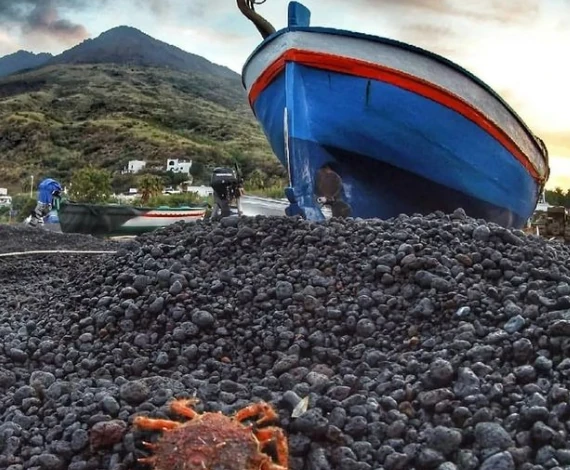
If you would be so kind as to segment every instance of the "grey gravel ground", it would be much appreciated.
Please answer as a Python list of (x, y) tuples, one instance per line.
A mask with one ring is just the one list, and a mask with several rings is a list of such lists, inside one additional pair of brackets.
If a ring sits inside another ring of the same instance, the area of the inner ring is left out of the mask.
[(120, 245), (116, 242), (79, 234), (64, 234), (39, 227), (35, 228), (24, 225), (8, 225), (0, 224), (0, 253), (6, 253), (29, 250), (49, 250), (72, 249), (99, 250), (112, 250)]
[[(134, 416), (170, 417), (165, 408), (170, 398), (197, 395), (202, 401), (199, 410), (231, 412), (260, 398), (274, 403), (289, 437), (291, 469), (396, 470), (404, 469), (517, 470), (561, 469), (570, 466), (570, 357), (570, 270), (567, 247), (470, 219), (459, 210), (451, 216), (403, 217), (389, 221), (332, 220), (319, 224), (288, 218), (225, 219), (218, 223), (179, 225), (138, 238), (114, 256), (76, 257), (50, 269), (50, 259), (36, 260), (28, 287), (11, 282), (0, 293), (0, 469), (116, 469), (141, 468), (134, 459), (148, 454), (139, 442), (157, 437), (131, 428)], [(297, 403), (308, 395), (308, 411), (296, 418), (290, 416)], [(10, 260), (0, 278), (10, 277), (8, 265), (25, 261)]]

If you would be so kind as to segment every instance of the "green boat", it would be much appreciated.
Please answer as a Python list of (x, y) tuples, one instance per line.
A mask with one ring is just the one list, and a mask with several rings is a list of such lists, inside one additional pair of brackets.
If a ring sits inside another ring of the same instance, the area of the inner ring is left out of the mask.
[(61, 231), (65, 233), (78, 233), (109, 237), (115, 236), (138, 235), (170, 225), (176, 222), (194, 222), (204, 218), (208, 205), (175, 207), (161, 206), (155, 208), (141, 207), (117, 204), (92, 204), (61, 201), (57, 210)]

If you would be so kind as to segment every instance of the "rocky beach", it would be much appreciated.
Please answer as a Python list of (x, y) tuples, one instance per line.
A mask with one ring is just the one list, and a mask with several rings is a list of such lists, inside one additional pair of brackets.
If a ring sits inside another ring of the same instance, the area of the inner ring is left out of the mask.
[(561, 469), (570, 467), (570, 280), (569, 247), (469, 218), (461, 210), (449, 215), (403, 216), (390, 220), (331, 220), (318, 224), (295, 218), (255, 217), (173, 226), (123, 243), (14, 227), (0, 227), (0, 253), (34, 250), (110, 250), (113, 254), (53, 254), (0, 257), (0, 468), (11, 470), (115, 470), (147, 468), (135, 460), (150, 454), (140, 442), (161, 436), (132, 427), (135, 416), (175, 419), (167, 410), (170, 399), (195, 396), (201, 400), (197, 410), (230, 413), (262, 399), (274, 405), (289, 441), (291, 470), (524, 470)]

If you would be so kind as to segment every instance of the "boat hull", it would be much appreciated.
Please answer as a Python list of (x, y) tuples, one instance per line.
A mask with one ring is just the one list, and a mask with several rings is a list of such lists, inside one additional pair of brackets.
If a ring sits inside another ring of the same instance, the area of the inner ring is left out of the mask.
[(331, 32), (320, 28), (289, 28), (264, 42), (250, 58), (244, 69), (243, 77), (253, 110), (278, 158), (289, 171), (292, 189), (290, 199), (308, 219), (323, 219), (316, 188), (320, 169), (327, 164), (343, 180), (340, 198), (348, 204), (351, 216), (388, 218), (402, 214), (425, 213), (463, 208), (469, 215), (495, 222), (508, 227), (522, 227), (532, 213), (548, 172), (545, 149), (508, 106), (465, 71), (414, 49), (408, 50), (398, 43), (335, 30)]
[(58, 216), (63, 233), (80, 233), (98, 236), (116, 236), (139, 235), (179, 222), (194, 222), (201, 219), (205, 216), (206, 209), (201, 207), (175, 208), (157, 208), (159, 209), (118, 205), (102, 205), (67, 203), (61, 205)]
[[(294, 66), (295, 70), (288, 73), (296, 80), (292, 109), (303, 107), (302, 98), (310, 94), (311, 106), (305, 119), (299, 120), (289, 132), (289, 164), (284, 144), (285, 73), (257, 98), (254, 107), (274, 151), (284, 166), (291, 166), (291, 177), (297, 202), (313, 218), (319, 218), (314, 188), (318, 170), (328, 163), (343, 179), (343, 198), (351, 207), (353, 217), (372, 218), (389, 218), (404, 213), (427, 213), (439, 210), (448, 211), (461, 207), (472, 216), (486, 219), (508, 226), (522, 226), (535, 207), (539, 187), (527, 170), (497, 141), (473, 122), (437, 103), (385, 83), (325, 72), (302, 66)], [(345, 89), (351, 89), (355, 99), (345, 97)], [(360, 98), (367, 94), (368, 105)]]

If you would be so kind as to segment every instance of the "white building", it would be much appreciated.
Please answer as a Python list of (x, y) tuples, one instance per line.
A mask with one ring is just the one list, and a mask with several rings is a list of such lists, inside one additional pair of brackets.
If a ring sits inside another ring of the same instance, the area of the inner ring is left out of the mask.
[(123, 173), (137, 173), (144, 169), (146, 165), (146, 162), (141, 160), (130, 160), (126, 169)]
[(535, 212), (546, 212), (549, 207), (554, 207), (546, 201), (545, 193), (543, 190), (540, 197), (539, 197), (537, 205), (535, 209)]
[(189, 174), (192, 166), (192, 161), (181, 160), (177, 159), (167, 159), (166, 171), (171, 171), (176, 173), (180, 173)]

